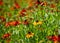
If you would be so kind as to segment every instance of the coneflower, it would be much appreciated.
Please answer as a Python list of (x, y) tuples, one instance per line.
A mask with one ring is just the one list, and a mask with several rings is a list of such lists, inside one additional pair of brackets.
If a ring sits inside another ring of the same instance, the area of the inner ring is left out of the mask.
[(14, 7), (17, 9), (21, 8), (20, 7), (20, 6), (16, 1), (14, 3)]
[(26, 38), (30, 38), (34, 36), (34, 33), (30, 32), (29, 31), (26, 35)]
[(26, 9), (22, 9), (20, 13), (19, 11), (20, 16), (22, 17), (26, 16), (25, 12), (26, 14)]
[(60, 36), (59, 35), (57, 36), (54, 35), (46, 37), (50, 40), (51, 40), (55, 43), (56, 43), (60, 42)]
[(10, 38), (8, 37), (12, 34), (7, 33), (3, 35), (2, 38), (3, 39)]
[(29, 24), (28, 20), (24, 20), (22, 23), (22, 24), (27, 25)]
[(42, 21), (39, 21), (37, 20), (33, 22), (33, 25), (37, 26), (35, 25), (41, 25), (42, 23)]
[(20, 24), (22, 22), (18, 21), (10, 21), (12, 22), (8, 22), (4, 25), (7, 27), (12, 26), (16, 26)]

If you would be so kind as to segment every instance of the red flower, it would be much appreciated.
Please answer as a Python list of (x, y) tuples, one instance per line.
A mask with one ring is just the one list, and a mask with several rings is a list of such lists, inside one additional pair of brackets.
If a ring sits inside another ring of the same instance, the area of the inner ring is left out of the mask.
[(52, 36), (52, 40), (55, 41), (59, 40), (58, 39), (58, 37), (56, 36)]
[(39, 0), (35, 3), (38, 5), (40, 4), (42, 7), (44, 4), (44, 3), (39, 1)]
[(55, 41), (58, 40), (58, 37), (54, 35), (52, 36), (48, 36), (48, 39), (51, 40)]
[(4, 16), (0, 16), (0, 18), (2, 21), (3, 23), (6, 19), (5, 20)]
[(15, 1), (14, 6), (17, 10), (18, 9), (20, 8), (20, 5), (16, 2)]
[(0, 6), (3, 5), (3, 1), (1, 0), (0, 2)]
[(2, 38), (2, 39), (9, 38), (10, 34), (8, 33), (7, 33), (3, 35)]
[(24, 20), (23, 23), (24, 25), (28, 25), (30, 23), (26, 20)]
[(20, 12), (26, 12), (26, 9), (24, 9)]
[(59, 39), (58, 36), (52, 35), (54, 36), (49, 36), (47, 37), (48, 39), (54, 41), (52, 42), (57, 43)]
[(7, 22), (5, 25), (6, 27), (11, 26), (16, 26), (20, 24), (22, 22), (18, 21), (10, 21), (12, 22)]
[(25, 16), (26, 14), (25, 15), (26, 11), (24, 8), (19, 14), (21, 15), (19, 16)]

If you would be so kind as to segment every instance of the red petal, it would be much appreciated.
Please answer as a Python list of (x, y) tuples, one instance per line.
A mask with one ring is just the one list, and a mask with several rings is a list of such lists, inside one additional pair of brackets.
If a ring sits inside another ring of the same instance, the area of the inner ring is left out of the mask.
[(3, 3), (4, 2), (0, 1), (0, 5), (3, 5)]
[(9, 23), (6, 23), (5, 26), (8, 27), (9, 27)]
[(2, 38), (4, 39), (9, 37), (11, 35), (8, 33), (6, 34), (4, 34)]
[(26, 14), (25, 15), (26, 10), (24, 9), (19, 13), (21, 17), (22, 16), (25, 16)]
[(25, 8), (24, 10), (23, 8), (22, 12), (26, 12)]
[(18, 3), (15, 3), (15, 8), (18, 8), (16, 9), (20, 8), (20, 7)]
[(58, 39), (58, 37), (56, 36), (52, 36), (52, 40), (55, 41), (59, 40)]
[(15, 26), (20, 24), (22, 22), (18, 21), (12, 21), (5, 24), (6, 27), (11, 26)]

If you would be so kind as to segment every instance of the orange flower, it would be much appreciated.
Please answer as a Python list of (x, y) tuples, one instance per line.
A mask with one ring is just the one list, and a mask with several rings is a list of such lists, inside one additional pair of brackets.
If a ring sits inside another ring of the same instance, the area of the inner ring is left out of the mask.
[(18, 21), (10, 21), (12, 22), (8, 22), (4, 25), (7, 27), (12, 26), (16, 26), (20, 24), (22, 22)]
[(50, 6), (51, 8), (55, 8), (57, 6), (55, 4), (51, 4)]
[(29, 31), (26, 35), (26, 38), (29, 38), (34, 36), (34, 33), (30, 32)]
[(14, 7), (10, 7), (10, 10), (14, 10)]

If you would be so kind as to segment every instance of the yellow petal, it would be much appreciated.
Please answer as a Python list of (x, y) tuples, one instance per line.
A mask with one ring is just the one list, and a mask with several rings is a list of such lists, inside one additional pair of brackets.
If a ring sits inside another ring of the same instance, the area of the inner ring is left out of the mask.
[(27, 33), (26, 38), (30, 38), (30, 35), (28, 34)]
[(36, 26), (37, 24), (38, 23), (34, 22), (33, 25)]
[(40, 22), (36, 23), (41, 25), (42, 23), (42, 21), (38, 21)]

